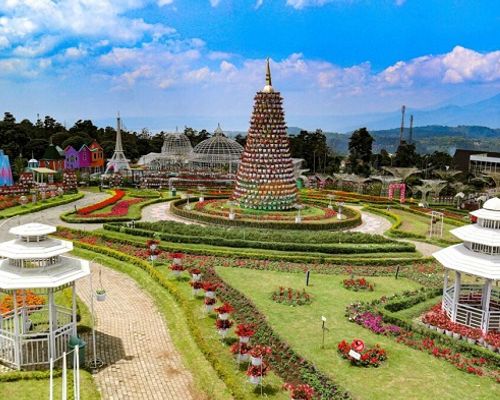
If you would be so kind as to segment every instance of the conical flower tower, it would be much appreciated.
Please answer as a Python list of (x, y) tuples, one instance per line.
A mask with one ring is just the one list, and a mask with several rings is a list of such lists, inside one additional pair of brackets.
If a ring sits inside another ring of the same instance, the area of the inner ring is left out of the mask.
[(273, 91), (270, 68), (268, 58), (267, 62), (266, 85), (263, 90), (257, 93), (255, 97), (255, 102), (246, 144), (237, 173), (236, 187), (233, 193), (233, 197), (242, 207), (263, 210), (287, 210), (293, 208), (297, 201), (297, 190), (293, 170), (293, 164), (290, 152), (282, 104), (283, 100), (279, 92)]

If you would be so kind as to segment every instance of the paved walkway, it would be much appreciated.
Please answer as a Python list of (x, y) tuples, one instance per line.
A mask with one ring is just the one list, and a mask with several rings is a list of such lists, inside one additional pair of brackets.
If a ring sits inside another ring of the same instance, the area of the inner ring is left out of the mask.
[(173, 221), (187, 224), (191, 224), (202, 225), (202, 224), (179, 217), (170, 213), (170, 206), (171, 202), (169, 201), (164, 203), (159, 203), (144, 207), (142, 210), (142, 216), (140, 221), (144, 222), (169, 221)]
[[(174, 346), (164, 320), (155, 305), (151, 297), (147, 294), (128, 276), (108, 268), (94, 265), (92, 272), (94, 289), (99, 286), (98, 269), (102, 271), (102, 283), (107, 292), (107, 299), (103, 302), (93, 301), (97, 320), (96, 339), (98, 356), (107, 364), (93, 376), (104, 400), (154, 400), (183, 400), (196, 399), (192, 392), (192, 377), (190, 372), (183, 367), (181, 358)], [(77, 295), (90, 307), (90, 286), (88, 278), (77, 282)], [(91, 334), (84, 338), (87, 342), (87, 360), (92, 358)]]

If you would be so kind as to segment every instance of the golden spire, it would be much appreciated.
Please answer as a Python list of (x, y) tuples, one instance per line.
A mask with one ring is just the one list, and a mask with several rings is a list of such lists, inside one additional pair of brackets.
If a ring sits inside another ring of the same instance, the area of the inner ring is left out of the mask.
[(270, 60), (271, 59), (267, 58), (266, 63), (266, 85), (271, 86), (272, 86), (271, 72), (270, 67)]

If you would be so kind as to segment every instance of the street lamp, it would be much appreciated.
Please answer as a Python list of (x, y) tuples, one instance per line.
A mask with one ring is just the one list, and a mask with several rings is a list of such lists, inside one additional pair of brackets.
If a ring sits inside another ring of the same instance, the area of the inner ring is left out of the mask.
[(297, 210), (297, 214), (295, 218), (295, 223), (299, 224), (300, 223), (302, 222), (301, 211), (301, 210), (305, 207), (301, 204), (296, 203), (294, 206)]
[(199, 201), (200, 202), (204, 202), (204, 193), (206, 189), (206, 187), (202, 186), (198, 186), (198, 191), (200, 192)]
[(335, 198), (335, 195), (333, 194), (328, 194), (327, 197), (329, 200), (328, 208), (332, 210), (333, 210), (333, 206), (332, 202)]
[(343, 218), (342, 212), (343, 210), (344, 202), (338, 202), (336, 203), (338, 207), (337, 219), (339, 219), (339, 220)]
[(236, 207), (238, 203), (234, 201), (228, 201), (227, 203), (230, 208), (228, 217), (230, 221), (235, 219), (235, 214), (234, 207)]

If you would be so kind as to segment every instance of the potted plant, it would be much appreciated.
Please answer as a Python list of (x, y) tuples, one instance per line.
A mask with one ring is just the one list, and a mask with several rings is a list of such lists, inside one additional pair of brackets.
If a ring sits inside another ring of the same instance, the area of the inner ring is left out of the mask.
[(216, 322), (216, 327), (218, 331), (218, 332), (224, 339), (227, 334), (228, 330), (230, 329), (233, 324), (233, 322), (227, 319), (223, 320), (221, 319), (217, 319)]
[(263, 363), (263, 359), (264, 355), (272, 354), (271, 353), (271, 348), (266, 346), (258, 345), (256, 345), (251, 349), (249, 353), (251, 358), (251, 364), (255, 366), (259, 366)]
[(206, 312), (211, 312), (213, 309), (215, 305), (217, 299), (209, 297), (205, 297), (204, 300), (205, 308)]
[(250, 339), (250, 337), (254, 335), (255, 331), (252, 324), (240, 324), (236, 326), (235, 333), (239, 338), (239, 342), (242, 343), (248, 343)]
[(219, 286), (218, 284), (206, 281), (207, 282), (203, 282), (203, 288), (205, 292), (205, 297), (210, 298), (215, 298), (215, 291), (218, 287)]
[(261, 383), (262, 382), (262, 378), (267, 375), (268, 371), (268, 365), (263, 363), (257, 366), (255, 365), (249, 365), (249, 366), (246, 373), (249, 378), (250, 383), (257, 385)]
[(180, 275), (183, 270), (184, 272), (184, 267), (180, 264), (172, 263), (171, 267), (170, 268), (175, 277), (178, 278)]
[(240, 342), (236, 342), (231, 346), (230, 350), (233, 354), (237, 355), (238, 362), (248, 362), (249, 358), (249, 352), (251, 348), (247, 343)]
[(194, 268), (190, 270), (190, 273), (193, 281), (200, 281), (202, 276), (201, 270), (196, 268)]
[(287, 383), (282, 387), (286, 390), (290, 392), (290, 400), (312, 400), (314, 396), (315, 392), (313, 388), (306, 384), (300, 384), (294, 385), (290, 383)]
[(101, 302), (106, 300), (106, 290), (102, 288), (96, 290), (96, 300)]
[(228, 303), (224, 303), (221, 307), (215, 308), (216, 313), (217, 311), (218, 317), (218, 318), (222, 320), (226, 320), (229, 318), (229, 314), (233, 312), (234, 310), (234, 308)]
[(190, 284), (192, 286), (193, 290), (193, 295), (196, 296), (200, 293), (199, 292), (203, 287), (203, 283), (200, 281), (191, 281)]

